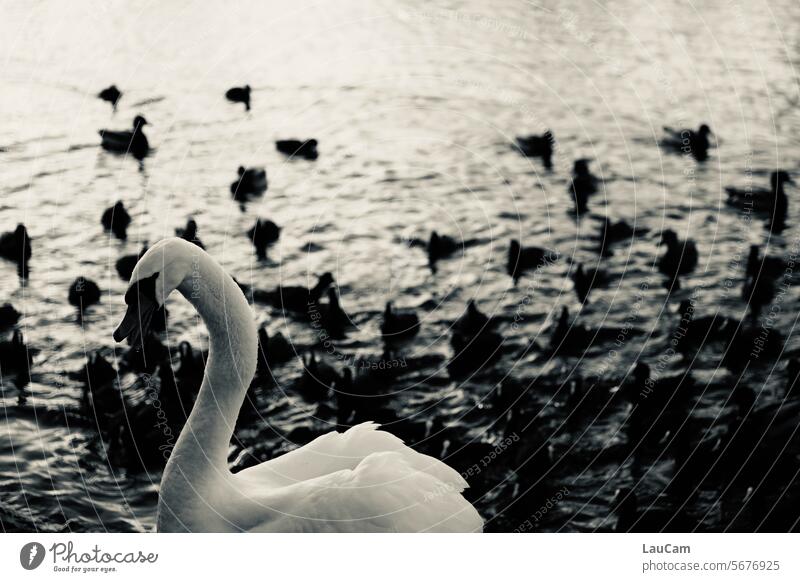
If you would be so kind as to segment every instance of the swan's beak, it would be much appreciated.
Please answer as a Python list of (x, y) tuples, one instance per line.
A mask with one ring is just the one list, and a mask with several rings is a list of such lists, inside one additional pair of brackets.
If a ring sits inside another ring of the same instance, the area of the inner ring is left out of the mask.
[(153, 316), (158, 308), (156, 302), (145, 296), (138, 294), (138, 301), (133, 302), (133, 304), (128, 306), (125, 316), (113, 334), (115, 341), (120, 342), (127, 338), (129, 345), (136, 346), (143, 344), (143, 340), (147, 337), (152, 323)]

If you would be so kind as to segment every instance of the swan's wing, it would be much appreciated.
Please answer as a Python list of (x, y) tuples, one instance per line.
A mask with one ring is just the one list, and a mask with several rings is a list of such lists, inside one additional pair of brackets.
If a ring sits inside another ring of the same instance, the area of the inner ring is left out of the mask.
[(304, 446), (265, 463), (241, 471), (239, 474), (249, 479), (257, 480), (267, 486), (277, 487), (290, 485), (344, 470), (354, 470), (367, 456), (380, 452), (398, 452), (415, 470), (424, 472), (453, 488), (459, 493), (468, 487), (467, 482), (453, 469), (435, 458), (421, 454), (406, 446), (401, 439), (387, 432), (378, 430), (379, 426), (371, 421), (354, 426), (343, 433), (333, 432), (321, 436)]
[(273, 513), (269, 519), (254, 527), (249, 531), (276, 532), (481, 532), (484, 523), (475, 509), (460, 493), (460, 485), (447, 484), (429, 472), (416, 467), (414, 457), (403, 451), (373, 453), (367, 456), (352, 470), (346, 469), (275, 491), (271, 502)]

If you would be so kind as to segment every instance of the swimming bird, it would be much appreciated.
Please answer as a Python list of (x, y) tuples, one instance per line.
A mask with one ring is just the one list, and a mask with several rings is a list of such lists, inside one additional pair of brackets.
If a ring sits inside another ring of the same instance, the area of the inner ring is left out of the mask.
[(495, 331), (496, 324), (479, 310), (475, 302), (470, 300), (464, 312), (452, 325), (451, 347), (455, 353), (447, 366), (451, 376), (456, 377), (475, 372), (494, 362), (503, 355), (504, 337)]
[(584, 270), (583, 264), (579, 264), (571, 275), (574, 285), (574, 289), (579, 300), (582, 303), (587, 301), (589, 294), (592, 289), (606, 286), (609, 281), (608, 275), (605, 271), (595, 268)]
[(110, 103), (115, 110), (117, 105), (117, 104), (122, 95), (122, 94), (114, 84), (106, 88), (99, 92), (98, 98), (102, 100)]
[(668, 229), (662, 232), (661, 242), (666, 245), (666, 250), (659, 260), (658, 265), (661, 272), (669, 278), (665, 285), (668, 288), (680, 288), (679, 276), (687, 274), (695, 270), (698, 263), (698, 253), (697, 248), (693, 240), (689, 239), (681, 241), (673, 230)]
[(292, 139), (280, 140), (276, 141), (276, 149), (282, 153), (293, 158), (304, 158), (307, 160), (316, 160), (318, 156), (318, 151), (317, 149), (318, 143), (316, 139), (311, 139), (304, 141)]
[(522, 247), (517, 239), (510, 240), (507, 265), (507, 271), (516, 284), (521, 276), (527, 271), (541, 268), (558, 260), (558, 252), (539, 247)]
[(427, 247), (429, 264), (432, 270), (435, 270), (435, 266), (438, 260), (452, 256), (460, 247), (457, 241), (452, 237), (445, 235), (439, 235), (435, 230), (431, 234)]
[(748, 365), (766, 364), (783, 355), (784, 345), (786, 340), (777, 328), (767, 328), (761, 325), (745, 325), (745, 321), (741, 321), (733, 332), (729, 341), (725, 343), (722, 365), (731, 370), (740, 370)]
[(315, 353), (312, 349), (303, 359), (304, 370), (302, 376), (294, 383), (293, 387), (294, 391), (298, 393), (306, 400), (312, 402), (322, 402), (328, 399), (334, 386), (336, 385), (340, 378), (334, 367), (322, 360), (318, 360)]
[(254, 289), (253, 294), (254, 300), (261, 303), (268, 303), (283, 309), (299, 313), (309, 313), (309, 309), (318, 304), (322, 295), (335, 280), (329, 271), (319, 276), (316, 284), (311, 288), (300, 286), (279, 286), (274, 290), (266, 291)]
[(251, 88), (248, 84), (242, 87), (234, 87), (226, 91), (225, 96), (229, 101), (236, 103), (243, 103), (247, 112), (251, 107)]
[(149, 124), (143, 116), (138, 115), (134, 118), (132, 130), (128, 131), (115, 131), (104, 129), (99, 131), (101, 138), (101, 146), (108, 151), (116, 153), (130, 154), (134, 157), (140, 160), (147, 156), (150, 150), (149, 142), (143, 132), (143, 125)]
[(132, 220), (122, 201), (117, 201), (113, 206), (106, 209), (101, 216), (101, 223), (105, 229), (113, 232), (115, 236), (123, 240), (127, 238), (127, 229)]
[(103, 429), (107, 428), (106, 424), (107, 416), (116, 414), (120, 410), (121, 400), (121, 395), (115, 383), (119, 373), (113, 366), (98, 350), (88, 355), (84, 369), (78, 373), (78, 377), (83, 381), (82, 404), (86, 416), (96, 419)]
[(276, 225), (273, 221), (265, 219), (258, 218), (254, 226), (250, 229), (246, 233), (256, 249), (256, 254), (259, 259), (265, 259), (267, 255), (266, 250), (269, 245), (274, 243), (279, 239), (281, 228)]
[(659, 442), (667, 432), (674, 433), (686, 420), (688, 406), (692, 404), (696, 389), (695, 381), (689, 372), (668, 376), (653, 376), (649, 365), (642, 361), (637, 361), (632, 370), (618, 387), (616, 394), (632, 404), (625, 425), (630, 447), (641, 450), (649, 444)]
[(0, 235), (0, 256), (6, 259), (22, 264), (28, 261), (32, 254), (31, 241), (26, 228), (23, 224), (19, 224), (13, 232), (7, 232)]
[(759, 245), (751, 245), (746, 266), (746, 276), (753, 277), (763, 274), (773, 278), (777, 278), (787, 272), (787, 264), (782, 258), (765, 255), (761, 258)]
[(680, 318), (672, 333), (670, 341), (671, 346), (685, 358), (694, 357), (701, 348), (713, 342), (726, 342), (730, 340), (739, 322), (719, 314), (700, 316), (696, 315), (695, 302), (688, 299), (682, 301), (678, 309), (677, 314)]
[[(346, 334), (346, 330), (352, 326), (351, 320), (341, 306), (338, 292), (335, 287), (329, 287), (327, 291), (328, 302), (312, 304), (308, 305), (308, 315), (311, 321), (312, 327), (317, 330), (326, 332), (331, 338), (338, 339), (343, 339)], [(320, 336), (322, 340), (327, 339), (323, 336)]]
[(9, 303), (4, 303), (0, 308), (0, 328), (10, 327), (16, 324), (22, 315)]
[(381, 327), (381, 331), (384, 341), (390, 342), (406, 340), (417, 335), (420, 328), (420, 322), (416, 313), (410, 310), (395, 310), (392, 305), (392, 302), (387, 302), (384, 312)]
[(282, 364), (290, 361), (298, 356), (296, 348), (279, 332), (271, 336), (266, 327), (260, 327), (258, 331), (259, 353), (259, 371), (262, 376), (267, 374), (268, 370)]
[(197, 310), (209, 330), (210, 350), (203, 383), (186, 425), (176, 443), (163, 474), (158, 503), (157, 529), (161, 532), (219, 532), (232, 531), (277, 532), (482, 531), (483, 520), (461, 494), (467, 484), (457, 472), (436, 459), (415, 452), (392, 435), (367, 422), (342, 433), (327, 433), (307, 445), (269, 461), (233, 474), (228, 470), (228, 450), (236, 420), (257, 366), (257, 333), (252, 311), (239, 287), (214, 259), (198, 247), (174, 238), (156, 242), (136, 265), (126, 297), (127, 312), (114, 334), (115, 340), (137, 343), (146, 332), (151, 315), (164, 305), (170, 292), (178, 290)]
[(698, 161), (705, 161), (708, 157), (708, 151), (711, 146), (709, 136), (713, 134), (708, 125), (702, 123), (696, 131), (689, 129), (676, 130), (668, 127), (663, 127), (666, 135), (662, 141), (662, 146), (677, 152), (692, 156)]
[(623, 220), (613, 222), (607, 217), (603, 217), (599, 232), (596, 238), (599, 244), (598, 252), (602, 257), (607, 257), (613, 254), (611, 247), (615, 243), (627, 241), (631, 244), (636, 237), (647, 233), (648, 229), (637, 227), (633, 227)]
[(454, 322), (452, 327), (454, 333), (470, 338), (475, 336), (485, 330), (493, 330), (495, 327), (495, 323), (479, 309), (475, 300), (470, 299), (463, 314)]
[(741, 209), (769, 215), (777, 220), (785, 219), (788, 209), (788, 198), (784, 189), (784, 184), (794, 184), (793, 180), (789, 173), (781, 170), (771, 172), (770, 179), (771, 188), (752, 188), (726, 187), (728, 198), (727, 203)]
[(70, 304), (77, 307), (82, 310), (99, 302), (101, 298), (101, 292), (97, 284), (93, 281), (82, 276), (80, 276), (70, 285), (68, 293), (68, 299)]
[(570, 314), (567, 306), (562, 306), (558, 320), (550, 326), (549, 334), (550, 336), (548, 345), (543, 352), (548, 356), (580, 354), (593, 346), (616, 340), (620, 337), (632, 337), (640, 334), (640, 330), (629, 326), (623, 327), (604, 325), (597, 328), (590, 328), (580, 324), (576, 321), (570, 322)]
[(551, 131), (547, 130), (541, 135), (517, 136), (515, 142), (515, 148), (522, 154), (527, 157), (541, 158), (545, 169), (552, 169), (552, 157), (555, 144), (555, 140)]
[(134, 269), (136, 264), (141, 257), (147, 251), (148, 245), (145, 241), (142, 250), (138, 253), (125, 255), (119, 258), (115, 263), (115, 267), (118, 274), (123, 281), (128, 282)]
[(205, 250), (205, 247), (198, 237), (197, 235), (198, 227), (197, 223), (193, 218), (189, 218), (185, 227), (183, 228), (177, 228), (175, 231), (177, 236), (192, 243)]
[(17, 372), (29, 373), (32, 360), (32, 353), (25, 341), (21, 330), (16, 329), (13, 334), (11, 339), (0, 342), (0, 373), (19, 373)]
[(765, 272), (761, 273), (757, 272), (753, 274), (747, 274), (742, 287), (742, 299), (746, 302), (750, 309), (751, 316), (754, 320), (758, 318), (764, 306), (768, 304), (774, 299), (776, 291), (775, 286), (775, 278), (772, 274)]
[(598, 178), (590, 172), (588, 159), (579, 159), (574, 162), (572, 181), (569, 186), (568, 191), (573, 194), (575, 203), (576, 210), (580, 213), (584, 212), (587, 208), (588, 200), (589, 196), (597, 192)]
[(256, 196), (261, 194), (268, 189), (268, 183), (265, 169), (261, 168), (247, 168), (240, 166), (237, 171), (238, 179), (231, 183), (230, 190), (234, 199), (238, 201), (246, 200), (251, 196)]

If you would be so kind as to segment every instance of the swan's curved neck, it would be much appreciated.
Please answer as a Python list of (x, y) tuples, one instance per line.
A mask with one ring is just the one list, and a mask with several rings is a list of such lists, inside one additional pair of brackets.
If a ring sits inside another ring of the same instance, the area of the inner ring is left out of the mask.
[(209, 354), (203, 380), (196, 402), (171, 454), (162, 479), (161, 497), (171, 498), (182, 504), (197, 496), (203, 496), (203, 486), (229, 474), (227, 466), (228, 449), (240, 409), (256, 369), (257, 359), (257, 332), (252, 312), (240, 288), (215, 260), (199, 249), (193, 256), (191, 272), (178, 287), (178, 291), (192, 303), (205, 323), (209, 333)]

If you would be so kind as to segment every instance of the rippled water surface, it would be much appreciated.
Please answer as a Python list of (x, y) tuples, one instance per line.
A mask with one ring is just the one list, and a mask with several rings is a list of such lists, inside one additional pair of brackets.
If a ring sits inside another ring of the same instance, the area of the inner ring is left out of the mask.
[[(34, 242), (29, 277), (22, 281), (13, 263), (0, 262), (0, 297), (24, 313), (19, 326), (33, 354), (30, 383), (4, 372), (0, 432), (0, 521), (11, 530), (152, 531), (160, 473), (137, 471), (108, 455), (108, 443), (81, 405), (82, 383), (75, 375), (98, 349), (114, 364), (134, 404), (142, 400), (141, 379), (126, 369), (110, 335), (122, 314), (125, 285), (114, 269), (115, 260), (167, 235), (193, 215), (205, 246), (238, 281), (268, 290), (280, 283), (306, 283), (331, 270), (355, 328), (336, 344), (337, 353), (362, 359), (381, 356), (380, 324), (385, 301), (418, 310), (422, 332), (396, 355), (411, 363), (392, 382), (378, 419), (419, 448), (473, 474), (470, 497), (493, 530), (583, 531), (610, 528), (613, 492), (620, 486), (635, 487), (642, 506), (674, 509), (676, 501), (666, 487), (676, 471), (673, 453), (631, 454), (624, 423), (628, 407), (617, 399), (581, 415), (570, 415), (567, 390), (575, 376), (599, 377), (611, 387), (639, 357), (655, 364), (667, 350), (678, 304), (700, 287), (699, 313), (743, 318), (741, 261), (751, 244), (769, 245), (769, 253), (787, 258), (798, 248), (797, 210), (791, 201), (787, 230), (771, 235), (757, 219), (748, 225), (725, 202), (724, 185), (766, 184), (775, 167), (797, 171), (800, 144), (797, 74), (800, 4), (793, 2), (550, 2), (345, 2), (3, 3), (0, 24), (0, 231), (24, 221)], [(291, 388), (303, 370), (299, 359), (274, 371), (278, 386), (258, 391), (258, 416), (242, 418), (230, 450), (236, 467), (281, 453), (336, 425), (330, 407), (305, 402)], [(708, 427), (721, 419), (733, 386), (751, 385), (764, 406), (781, 399), (786, 378), (783, 362), (752, 361), (741, 375), (720, 367), (720, 352), (711, 347), (690, 361), (697, 384), (685, 409), (688, 421)], [(792, 485), (782, 499), (774, 486), (744, 483), (740, 488), (701, 487), (684, 506), (702, 530), (771, 528), (765, 509), (799, 496)], [(471, 298), (500, 321), (504, 355), (491, 369), (454, 380), (448, 373), (450, 325)], [(633, 326), (625, 342), (597, 341), (583, 358), (545, 358), (528, 342), (547, 343), (541, 333), (564, 305), (587, 326)], [(649, 231), (622, 245), (600, 265), (616, 278), (582, 307), (571, 288), (570, 263), (599, 264), (592, 237), (606, 214)], [(697, 240), (701, 264), (669, 298), (657, 268), (659, 233), (666, 227)], [(702, 165), (658, 147), (663, 125), (696, 127), (704, 121), (714, 129), (719, 146)], [(100, 150), (98, 128), (127, 128), (137, 113), (146, 115), (153, 154), (140, 163)], [(558, 249), (562, 260), (514, 286), (504, 269), (510, 238)], [(573, 159), (587, 157), (605, 184), (578, 220), (566, 190)], [(204, 350), (206, 332), (185, 300), (174, 297), (164, 342), (174, 350), (182, 340)], [(403, 243), (433, 230), (478, 242), (430, 272), (424, 251)], [(559, 142), (552, 173), (510, 148), (513, 137), (550, 128)], [(241, 205), (228, 192), (239, 165), (265, 165), (271, 186), (263, 197)], [(506, 408), (493, 398), (495, 384), (508, 375), (531, 387), (512, 405), (527, 421), (507, 448)], [(319, 339), (309, 326), (255, 303), (259, 321), (291, 338), (300, 354)], [(258, 216), (272, 219), (284, 229), (265, 262), (257, 260), (245, 232)], [(97, 282), (104, 296), (79, 319), (67, 300), (68, 285), (80, 274)], [(122, 200), (134, 218), (125, 243), (102, 231), (100, 213), (117, 200)], [(315, 137), (321, 145), (318, 161), (288, 160), (274, 149), (275, 139)], [(795, 355), (796, 291), (789, 289), (774, 324), (788, 339), (781, 361)], [(248, 82), (253, 88), (252, 111), (225, 101), (224, 90)], [(94, 95), (113, 82), (125, 92), (116, 112)], [(658, 368), (663, 377), (684, 372), (687, 361), (674, 356)], [(449, 437), (425, 437), (421, 427), (431, 423)]]

